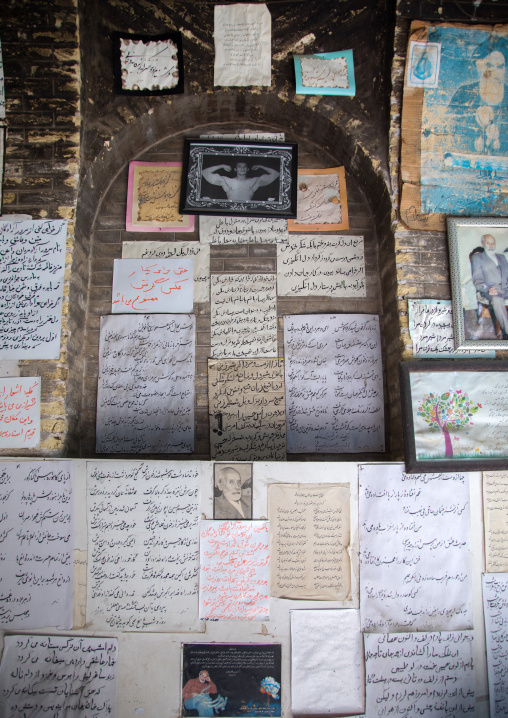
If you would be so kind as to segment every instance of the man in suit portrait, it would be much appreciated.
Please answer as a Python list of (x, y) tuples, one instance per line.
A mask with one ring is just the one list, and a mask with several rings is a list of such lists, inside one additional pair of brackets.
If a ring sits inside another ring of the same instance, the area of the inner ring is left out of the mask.
[(216, 467), (216, 478), (215, 482), (216, 488), (222, 493), (214, 498), (214, 519), (229, 519), (233, 520), (250, 519), (252, 514), (250, 503), (246, 498), (242, 478), (239, 472), (231, 466), (226, 466), (222, 467)]
[(492, 234), (484, 234), (481, 238), (481, 242), (484, 252), (478, 251), (471, 255), (471, 264), (472, 278), (476, 289), (491, 305), (496, 318), (500, 325), (503, 339), (508, 339), (508, 313), (505, 304), (505, 300), (508, 296), (508, 262), (504, 254), (496, 253), (496, 240)]

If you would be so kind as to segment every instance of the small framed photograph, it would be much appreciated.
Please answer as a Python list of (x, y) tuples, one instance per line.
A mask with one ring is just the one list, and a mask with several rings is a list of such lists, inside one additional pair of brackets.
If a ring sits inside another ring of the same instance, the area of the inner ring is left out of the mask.
[(157, 95), (184, 93), (183, 64), (183, 56), (181, 34), (174, 32), (153, 36), (149, 36), (141, 34), (130, 34), (115, 32), (113, 36), (114, 42), (115, 84), (116, 94)]
[(214, 519), (239, 520), (252, 520), (252, 463), (214, 463)]
[(406, 468), (407, 473), (504, 470), (508, 467), (508, 361), (492, 360), (468, 360), (418, 361), (400, 363), (400, 375)]
[(209, 215), (296, 218), (297, 145), (292, 143), (273, 143), (221, 141), (185, 139), (180, 212), (184, 214), (204, 214)]
[(324, 53), (318, 53), (311, 55), (293, 55), (295, 69), (296, 85), (296, 94), (336, 95), (341, 96), (354, 96), (356, 91), (352, 50)]
[(470, 218), (452, 217), (447, 219), (455, 344), (456, 349), (473, 348), (508, 349), (508, 218)]

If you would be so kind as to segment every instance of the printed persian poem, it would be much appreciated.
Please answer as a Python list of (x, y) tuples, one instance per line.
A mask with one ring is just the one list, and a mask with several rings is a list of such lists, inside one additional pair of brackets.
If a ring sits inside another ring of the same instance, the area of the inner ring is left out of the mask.
[[(359, 612), (355, 610), (290, 610), (291, 628), (291, 706), (293, 714), (298, 716), (333, 715), (355, 715), (364, 713), (363, 651)], [(323, 686), (334, 686), (332, 691), (323, 690)]]
[(302, 84), (309, 87), (349, 88), (347, 58), (341, 57), (330, 59), (314, 57), (308, 57), (302, 56), (300, 59), (301, 64)]
[(335, 601), (350, 599), (351, 575), (348, 549), (350, 540), (349, 484), (277, 484), (268, 486), (268, 517), (271, 529), (270, 536), (270, 595), (279, 598)]
[(152, 162), (134, 161), (129, 163), (128, 194), (127, 200), (126, 231), (159, 232), (189, 232), (194, 230), (194, 217), (190, 215), (182, 215), (179, 211), (181, 180), (182, 175), (181, 162)]
[(87, 622), (91, 630), (133, 630), (176, 631), (197, 629), (199, 510), (199, 462), (87, 462), (88, 547)]
[(287, 221), (289, 232), (302, 231), (333, 231), (349, 228), (346, 192), (345, 172), (344, 167), (336, 167), (323, 170), (299, 170), (297, 186), (297, 219)]
[(193, 259), (157, 259), (153, 260), (133, 259), (114, 259), (112, 294), (112, 313), (167, 313), (192, 312), (193, 306)]
[(63, 220), (27, 220), (23, 221), (0, 221), (0, 360), (21, 359), (58, 359), (60, 354), (60, 333), (66, 248), (67, 222)]
[(0, 448), (32, 448), (40, 445), (40, 404), (41, 382), (40, 377), (17, 377), (15, 378), (0, 378)]
[(288, 241), (288, 222), (284, 219), (253, 217), (227, 217), (200, 215), (199, 220), (200, 242), (214, 244), (263, 243), (283, 243)]
[(208, 302), (210, 295), (210, 247), (196, 242), (140, 242), (122, 242), (122, 258), (161, 259), (170, 258), (181, 259), (185, 258), (192, 259), (194, 263), (193, 297), (195, 302)]
[(232, 360), (208, 360), (210, 434), (211, 458), (215, 460), (256, 461), (286, 460), (286, 422), (284, 380), (284, 368), (282, 359), (234, 359)]
[(264, 521), (229, 521), (207, 520), (200, 523), (200, 551), (199, 616), (203, 619), (224, 619), (269, 620), (268, 580), (269, 578), (268, 523)]
[(231, 5), (216, 5), (214, 9), (214, 31), (215, 47), (214, 86), (248, 86), (252, 85), (271, 86), (271, 16), (266, 4), (255, 5), (238, 3)]
[(0, 501), (2, 509), (0, 515), (0, 627), (11, 630), (24, 629), (37, 629), (52, 625), (66, 630), (72, 627), (73, 563), (73, 540), (71, 463), (52, 461), (13, 461), (0, 463)]
[(326, 235), (311, 237), (301, 234), (291, 234), (287, 244), (279, 244), (277, 248), (277, 292), (279, 296), (305, 296), (366, 297), (364, 246), (362, 236), (338, 236)]
[(474, 650), (473, 633), (466, 631), (449, 632), (379, 634), (364, 634), (366, 673), (366, 715), (370, 718), (393, 715), (417, 716), (421, 715), (458, 717), (475, 715), (476, 706), (475, 695)]
[(118, 652), (117, 639), (107, 638), (23, 635), (5, 636), (4, 650), (0, 667), (0, 692), (3, 704), (0, 708), (0, 717), (13, 718), (17, 716), (72, 716), (76, 718), (92, 718), (103, 714), (114, 718), (115, 711), (116, 680)]
[(373, 315), (305, 315), (284, 317), (285, 372), (287, 425), (287, 450), (292, 453), (313, 452), (317, 453), (340, 452), (384, 451), (384, 415), (381, 348), (378, 317)]
[(469, 491), (468, 474), (405, 474), (403, 465), (378, 465), (360, 465), (359, 479), (360, 551), (360, 573), (362, 630), (396, 631), (457, 630), (472, 628), (472, 607)]
[(276, 275), (256, 275), (239, 273), (211, 275), (211, 339), (212, 357), (217, 358), (277, 357)]
[(96, 447), (97, 453), (187, 453), (193, 451), (194, 441), (195, 315), (147, 315), (143, 316), (111, 315), (101, 317), (97, 406), (97, 426)]
[(484, 515), (485, 540), (486, 572), (508, 572), (508, 526), (507, 522), (508, 510), (508, 473), (499, 471), (500, 472), (483, 472), (483, 493)]
[(178, 83), (179, 78), (178, 61), (178, 49), (175, 43), (169, 39), (165, 40), (151, 41), (120, 38), (120, 53), (122, 88), (126, 90), (161, 90), (174, 88)]
[(504, 573), (482, 575), (483, 597), (486, 634), (488, 681), (489, 685), (490, 713), (491, 717), (508, 715), (508, 574)]

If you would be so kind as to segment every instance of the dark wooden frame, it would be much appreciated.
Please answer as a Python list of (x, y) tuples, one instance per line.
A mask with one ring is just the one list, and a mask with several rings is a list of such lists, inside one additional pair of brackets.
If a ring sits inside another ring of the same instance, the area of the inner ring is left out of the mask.
[(504, 470), (508, 469), (508, 424), (507, 428), (507, 456), (498, 458), (456, 459), (417, 460), (416, 456), (410, 378), (410, 374), (418, 373), (457, 372), (469, 373), (488, 372), (508, 372), (508, 361), (494, 360), (451, 360), (408, 361), (399, 364), (399, 374), (401, 393), (401, 401), (406, 473), (462, 472), (467, 471)]

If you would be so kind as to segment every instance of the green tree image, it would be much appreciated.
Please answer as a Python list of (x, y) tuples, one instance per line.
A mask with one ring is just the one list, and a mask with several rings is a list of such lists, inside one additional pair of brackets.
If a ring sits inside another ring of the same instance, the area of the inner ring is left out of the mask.
[(445, 458), (453, 457), (453, 449), (449, 432), (454, 431), (473, 423), (471, 419), (481, 407), (481, 404), (476, 404), (470, 400), (467, 394), (461, 390), (451, 390), (440, 394), (429, 393), (425, 394), (419, 405), (417, 414), (429, 425), (431, 431), (442, 431), (445, 441)]

